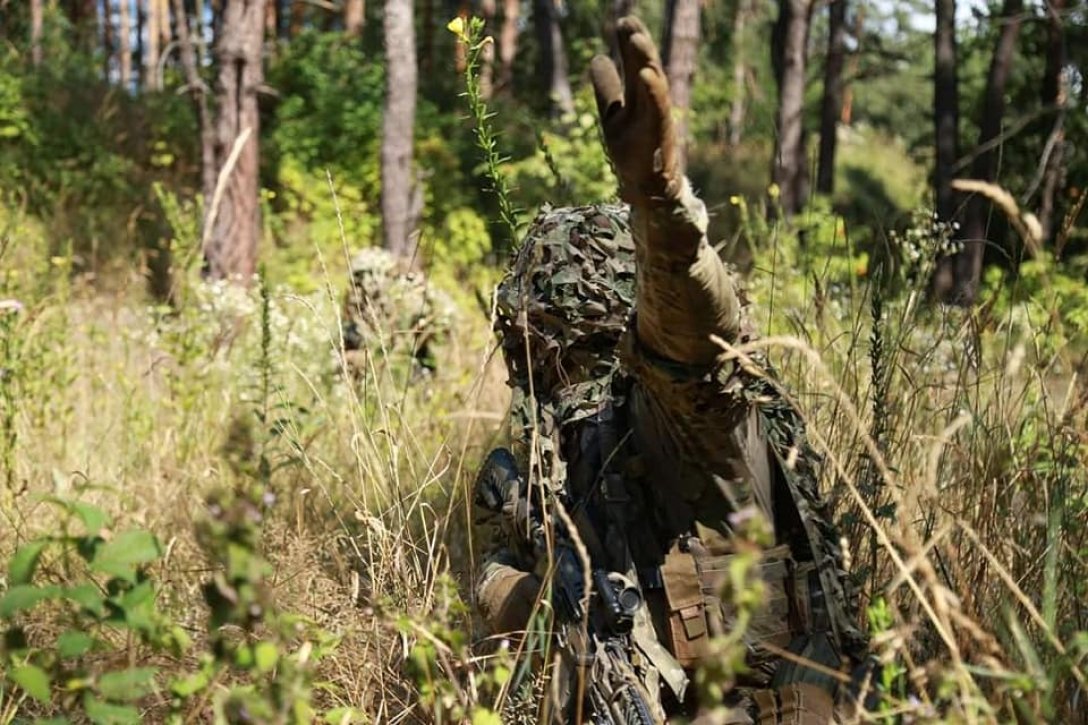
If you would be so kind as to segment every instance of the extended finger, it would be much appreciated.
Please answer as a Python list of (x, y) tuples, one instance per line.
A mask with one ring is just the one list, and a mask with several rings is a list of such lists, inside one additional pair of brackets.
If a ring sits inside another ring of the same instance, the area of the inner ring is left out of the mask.
[(595, 94), (600, 119), (603, 124), (624, 106), (624, 89), (615, 65), (607, 56), (598, 55), (593, 58), (590, 68), (590, 75)]

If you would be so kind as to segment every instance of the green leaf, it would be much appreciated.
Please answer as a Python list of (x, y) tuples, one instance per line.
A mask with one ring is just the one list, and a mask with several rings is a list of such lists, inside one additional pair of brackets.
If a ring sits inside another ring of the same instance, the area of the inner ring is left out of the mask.
[(471, 721), (471, 725), (502, 725), (502, 720), (498, 714), (489, 709), (481, 707), (478, 707), (473, 710)]
[(17, 550), (9, 563), (9, 585), (15, 585), (30, 584), (42, 552), (49, 541), (40, 539), (31, 542)]
[(59, 655), (62, 659), (69, 659), (81, 656), (92, 649), (95, 643), (95, 639), (84, 632), (76, 630), (67, 630), (58, 637), (56, 644), (56, 648)]
[(79, 501), (73, 501), (69, 503), (69, 507), (73, 514), (79, 518), (86, 528), (87, 533), (94, 535), (98, 534), (104, 529), (110, 525), (110, 519), (108, 515), (96, 506)]
[(97, 691), (104, 697), (110, 700), (121, 701), (129, 701), (138, 699), (146, 695), (153, 690), (155, 677), (158, 669), (149, 667), (137, 667), (115, 672), (106, 673), (99, 678), (97, 684)]
[(259, 672), (266, 673), (271, 671), (275, 666), (279, 658), (279, 653), (275, 645), (270, 642), (262, 641), (257, 644), (254, 649), (254, 656), (256, 667)]
[(31, 608), (39, 602), (56, 597), (60, 591), (59, 587), (53, 585), (40, 587), (22, 584), (10, 588), (0, 600), (0, 618), (9, 618), (19, 611)]
[(105, 613), (104, 596), (97, 586), (88, 583), (79, 585), (74, 587), (68, 587), (62, 590), (62, 596), (79, 605), (84, 609), (95, 616), (100, 617)]
[(25, 664), (12, 669), (9, 675), (10, 680), (21, 688), (29, 695), (36, 700), (46, 704), (50, 698), (50, 691), (51, 683), (49, 675), (43, 669), (31, 664)]
[(138, 725), (141, 721), (139, 711), (135, 708), (130, 706), (116, 705), (105, 702), (88, 694), (84, 699), (84, 710), (88, 718), (97, 725)]
[(209, 683), (212, 675), (208, 669), (203, 669), (186, 677), (173, 681), (170, 686), (171, 692), (176, 696), (182, 698), (187, 698), (206, 688)]
[(162, 550), (158, 540), (149, 532), (137, 529), (122, 532), (98, 548), (91, 563), (93, 570), (121, 578), (131, 582), (134, 581), (135, 567), (155, 560), (161, 556)]

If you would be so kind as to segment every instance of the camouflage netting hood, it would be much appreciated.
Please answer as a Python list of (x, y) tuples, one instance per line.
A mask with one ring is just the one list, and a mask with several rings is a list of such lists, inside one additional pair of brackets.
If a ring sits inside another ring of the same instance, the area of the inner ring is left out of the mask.
[[(628, 223), (628, 207), (616, 204), (555, 209), (545, 206), (535, 219), (510, 270), (497, 289), (496, 331), (500, 334), (511, 387), (528, 392), (530, 385), (538, 400), (551, 400), (560, 389), (602, 384), (617, 365), (617, 346), (630, 318), (635, 299), (635, 249)], [(597, 403), (601, 396), (586, 390)]]

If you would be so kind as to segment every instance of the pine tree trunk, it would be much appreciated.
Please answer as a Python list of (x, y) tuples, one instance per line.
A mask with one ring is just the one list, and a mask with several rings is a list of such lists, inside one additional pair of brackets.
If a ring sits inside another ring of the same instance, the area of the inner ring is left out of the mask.
[(344, 31), (347, 36), (356, 38), (361, 37), (364, 28), (365, 18), (365, 0), (345, 0), (343, 13), (344, 25)]
[(787, 217), (799, 212), (808, 197), (808, 170), (805, 133), (803, 123), (806, 49), (814, 0), (780, 0), (778, 17), (772, 35), (772, 57), (779, 94), (779, 100), (776, 120), (777, 134), (772, 179), (780, 192), (779, 203), (782, 211)]
[(30, 0), (30, 37), (31, 57), (32, 65), (36, 67), (40, 66), (42, 59), (43, 9), (42, 0)]
[[(494, 92), (494, 68), (495, 46), (493, 42), (485, 45), (481, 50), (480, 59), (481, 64), (479, 73), (481, 96), (486, 100), (490, 99)], [(497, 9), (496, 0), (480, 0), (481, 14), (485, 22), (485, 34), (493, 31)]]
[(569, 68), (556, 0), (534, 0), (534, 23), (537, 33), (540, 52), (540, 64), (539, 71), (541, 87), (547, 94), (550, 110), (553, 117), (561, 117), (574, 112), (573, 95), (568, 74)]
[(690, 114), (692, 83), (697, 66), (698, 46), (700, 34), (700, 0), (669, 0), (667, 14), (666, 32), (663, 45), (663, 61), (668, 79), (677, 137), (681, 141), (678, 148), (681, 167), (686, 166), (686, 151), (688, 140), (688, 118)]
[(734, 18), (732, 38), (733, 86), (733, 95), (729, 118), (729, 145), (734, 148), (740, 145), (745, 121), (747, 103), (746, 80), (748, 72), (744, 53), (746, 32), (749, 16), (752, 12), (752, 0), (740, 0)]
[[(979, 126), (980, 132), (971, 174), (974, 179), (992, 182), (996, 180), (1000, 145), (997, 141), (1001, 133), (1005, 108), (1005, 90), (1011, 70), (1024, 11), (1023, 0), (1006, 0), (999, 19), (1001, 29), (988, 74)], [(964, 250), (957, 256), (956, 279), (954, 298), (960, 304), (972, 304), (976, 299), (983, 262), (991, 203), (979, 196), (974, 196), (968, 202), (963, 228)]]
[(520, 8), (520, 0), (503, 0), (503, 20), (499, 40), (499, 51), (500, 69), (496, 91), (502, 91), (510, 95), (513, 91), (513, 76), (514, 64), (516, 57), (519, 32), (518, 23)]
[(218, 206), (213, 203), (208, 211), (204, 247), (205, 275), (213, 279), (234, 279), (244, 284), (249, 283), (255, 271), (261, 228), (259, 198), (259, 120), (257, 91), (263, 80), (262, 57), (265, 0), (224, 0), (217, 46), (218, 73), (216, 91), (215, 156), (217, 175), (223, 171), (237, 141), (248, 131), (249, 135), (225, 181)]
[(1066, 59), (1066, 48), (1064, 26), (1062, 15), (1066, 7), (1066, 0), (1048, 0), (1046, 4), (1047, 16), (1047, 40), (1046, 63), (1041, 92), (1042, 107), (1055, 109), (1055, 119), (1044, 149), (1047, 154), (1042, 180), (1041, 195), (1038, 208), (1038, 216), (1044, 240), (1050, 240), (1054, 233), (1054, 220), (1057, 195), (1065, 173), (1065, 124), (1067, 93), (1063, 79), (1063, 70)]
[(412, 0), (385, 0), (384, 29), (387, 63), (387, 82), (381, 153), (382, 194), (381, 199), (383, 224), (386, 248), (404, 260), (414, 259), (415, 248), (412, 225), (414, 176), (413, 171), (413, 144), (418, 76)]
[(132, 75), (131, 24), (131, 0), (120, 0), (118, 9), (119, 19), (119, 40), (118, 44), (119, 74), (120, 86), (127, 91), (131, 91)]
[(144, 32), (147, 24), (146, 19), (144, 0), (135, 0), (136, 12), (136, 26), (135, 37), (136, 41), (135, 64), (134, 64), (138, 74), (138, 83), (140, 90), (146, 86), (146, 73), (144, 64), (145, 50)]
[[(205, 86), (199, 72), (198, 60), (191, 38), (184, 0), (172, 0), (174, 14), (176, 21), (180, 56), (186, 79), (187, 91), (192, 97), (199, 127), (201, 142), (201, 188), (205, 213), (209, 210), (212, 203), (218, 172), (216, 160), (216, 133), (211, 121)], [(197, 17), (197, 29), (201, 24), (201, 19)]]
[(102, 38), (103, 60), (103, 74), (104, 80), (108, 83), (111, 78), (111, 66), (116, 50), (115, 45), (113, 28), (111, 0), (102, 0)]
[(829, 33), (821, 114), (819, 160), (816, 187), (818, 192), (830, 195), (834, 189), (834, 176), (838, 123), (842, 114), (844, 85), (843, 72), (845, 61), (845, 30), (848, 0), (832, 0), (829, 9)]
[(156, 91), (161, 90), (158, 71), (160, 52), (160, 37), (159, 0), (146, 0), (145, 27), (147, 38), (146, 45), (144, 49), (144, 68), (143, 72), (144, 86), (145, 90)]
[[(936, 21), (934, 39), (935, 62), (933, 111), (934, 115), (935, 153), (934, 181), (936, 213), (941, 222), (953, 222), (957, 216), (958, 198), (951, 186), (959, 153), (959, 102), (956, 31), (955, 26), (956, 0), (936, 0)], [(956, 267), (954, 258), (946, 257), (940, 260), (933, 279), (933, 294), (939, 300), (948, 301), (952, 298), (955, 285)]]

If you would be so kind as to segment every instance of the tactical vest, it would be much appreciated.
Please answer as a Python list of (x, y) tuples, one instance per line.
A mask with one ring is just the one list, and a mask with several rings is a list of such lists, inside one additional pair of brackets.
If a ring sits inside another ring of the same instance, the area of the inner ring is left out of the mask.
[[(571, 507), (590, 552), (611, 570), (622, 572), (638, 581), (650, 612), (654, 637), (665, 645), (677, 665), (689, 670), (710, 652), (710, 638), (729, 632), (736, 614), (731, 601), (720, 594), (734, 554), (729, 533), (715, 530), (696, 519), (680, 525), (662, 481), (651, 482), (630, 434), (627, 404), (632, 380), (617, 369), (596, 391), (596, 410), (587, 409), (585, 390), (574, 389), (561, 393), (554, 406), (547, 446), (559, 455)], [(846, 573), (841, 567), (837, 536), (818, 491), (813, 462), (816, 454), (805, 444), (800, 416), (766, 383), (754, 378), (748, 381), (752, 404), (747, 425), (755, 426), (767, 441), (779, 503), (775, 510), (779, 541), (763, 552), (759, 568), (765, 591), (764, 606), (758, 609), (745, 634), (748, 671), (738, 678), (738, 694), (797, 683), (814, 683), (834, 694), (835, 680), (819, 669), (840, 670), (863, 660), (867, 642), (850, 617)], [(685, 696), (677, 672), (660, 673), (680, 702)], [(816, 668), (783, 664), (782, 650), (816, 663)], [(673, 668), (669, 662), (653, 662), (659, 670)]]

